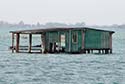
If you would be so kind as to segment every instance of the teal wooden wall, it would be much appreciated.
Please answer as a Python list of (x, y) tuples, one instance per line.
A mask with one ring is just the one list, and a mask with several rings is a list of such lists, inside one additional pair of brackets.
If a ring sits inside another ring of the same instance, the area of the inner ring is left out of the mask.
[[(81, 30), (72, 30), (71, 33), (71, 43), (70, 41), (71, 45), (71, 52), (79, 52), (81, 50), (82, 46), (82, 34)], [(77, 34), (77, 41), (78, 42), (74, 43), (72, 37), (73, 39), (73, 35), (74, 33)]]
[(54, 31), (50, 32), (47, 32), (46, 35), (46, 49), (49, 50), (50, 43), (59, 42), (59, 37), (58, 32)]
[[(46, 32), (46, 49), (49, 50), (50, 42), (53, 43), (55, 42), (60, 43), (60, 39), (61, 35), (65, 35), (65, 52), (80, 52), (82, 48), (83, 44), (82, 46), (82, 34), (84, 30), (80, 30), (76, 29), (77, 30), (70, 30), (58, 31), (54, 31)], [(110, 33), (108, 32), (103, 31), (99, 31), (92, 29), (86, 29), (84, 33), (85, 33), (84, 42), (84, 49), (97, 49), (110, 48)], [(72, 40), (74, 32), (75, 33), (77, 34), (77, 41), (75, 44)]]
[(67, 31), (49, 31), (51, 32), (46, 32), (46, 49), (49, 50), (50, 44), (50, 43), (54, 43), (55, 42), (60, 43), (60, 37), (61, 35), (65, 35), (65, 51), (68, 52), (69, 50), (69, 32)]
[(87, 29), (85, 33), (85, 48), (87, 49), (91, 48), (90, 49), (92, 48), (93, 49), (108, 48), (110, 47), (110, 43), (109, 39), (110, 41), (109, 36), (109, 32), (100, 31)]
[(110, 33), (108, 32), (102, 32), (101, 39), (101, 47), (104, 48), (110, 48)]

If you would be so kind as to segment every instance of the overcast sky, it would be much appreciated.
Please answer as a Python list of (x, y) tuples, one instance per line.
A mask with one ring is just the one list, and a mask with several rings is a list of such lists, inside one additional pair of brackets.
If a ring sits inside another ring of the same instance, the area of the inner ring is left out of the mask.
[(125, 0), (0, 0), (0, 20), (9, 21), (7, 22), (15, 23), (20, 22), (18, 21), (22, 20), (26, 23), (34, 23), (38, 22), (42, 23), (51, 22), (62, 22), (69, 23), (84, 22), (89, 25), (98, 24), (96, 25), (113, 24), (121, 24), (125, 23)]

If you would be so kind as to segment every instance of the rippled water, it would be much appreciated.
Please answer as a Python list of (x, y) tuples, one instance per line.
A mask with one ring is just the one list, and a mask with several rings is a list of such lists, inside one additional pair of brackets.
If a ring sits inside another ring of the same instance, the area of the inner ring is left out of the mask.
[(0, 44), (0, 84), (125, 84), (125, 44), (124, 46), (125, 40), (125, 32), (124, 34), (125, 29), (115, 29), (111, 28), (116, 32), (113, 36), (113, 54), (106, 55), (92, 54), (27, 54), (21, 53), (17, 54), (17, 53), (12, 54), (10, 50), (8, 50), (8, 45), (11, 45), (11, 39), (9, 33), (7, 34), (4, 32), (0, 31), (0, 40), (2, 44)]

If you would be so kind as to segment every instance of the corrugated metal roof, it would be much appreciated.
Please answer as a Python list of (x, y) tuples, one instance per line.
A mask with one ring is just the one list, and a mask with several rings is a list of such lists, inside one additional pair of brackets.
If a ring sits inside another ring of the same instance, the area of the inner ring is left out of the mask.
[(25, 30), (11, 31), (9, 32), (12, 33), (17, 33), (28, 34), (32, 33), (30, 34), (39, 34), (50, 31), (60, 31), (64, 30), (62, 31), (69, 30), (81, 30), (86, 29), (84, 30), (89, 29), (90, 29), (98, 31), (101, 31), (114, 33), (114, 31), (105, 30), (99, 29), (90, 28), (86, 27), (74, 27), (68, 28), (70, 27), (63, 27), (65, 28), (61, 27), (56, 27), (58, 28), (54, 27), (56, 28), (43, 28), (39, 29)]

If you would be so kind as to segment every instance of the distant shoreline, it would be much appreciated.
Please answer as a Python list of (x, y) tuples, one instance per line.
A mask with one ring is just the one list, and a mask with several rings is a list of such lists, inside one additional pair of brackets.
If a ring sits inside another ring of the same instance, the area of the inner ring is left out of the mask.
[(38, 28), (53, 27), (86, 27), (101, 28), (125, 28), (125, 24), (120, 24), (122, 25), (117, 24), (107, 25), (95, 25), (97, 24), (93, 25), (86, 25), (85, 22), (78, 22), (74, 24), (61, 23), (57, 22), (49, 22), (45, 24), (43, 24), (39, 22), (38, 22), (35, 24), (26, 24), (22, 21), (18, 22), (20, 23), (14, 23), (16, 24), (7, 22), (1, 21), (0, 22), (0, 28)]

